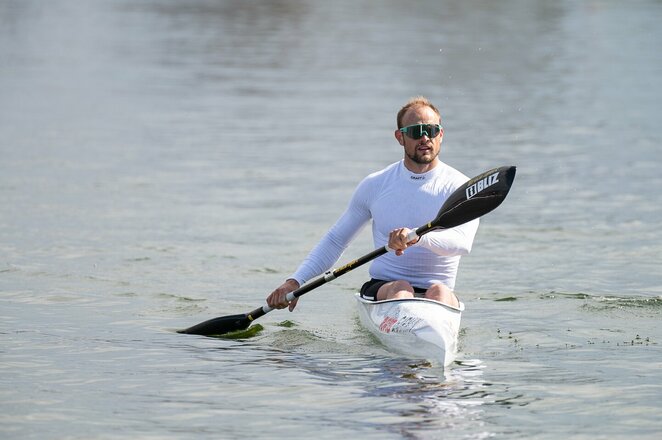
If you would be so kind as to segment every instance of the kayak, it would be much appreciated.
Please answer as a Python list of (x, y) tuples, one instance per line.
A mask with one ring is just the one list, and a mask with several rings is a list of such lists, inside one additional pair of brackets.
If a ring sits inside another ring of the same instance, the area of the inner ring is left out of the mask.
[(363, 299), (357, 292), (356, 296), (360, 320), (363, 326), (373, 334), (387, 347), (397, 354), (418, 359), (425, 359), (439, 366), (447, 366), (454, 361), (457, 350), (457, 343), (461, 314), (464, 309), (464, 304), (460, 302), (460, 308), (455, 308), (433, 300), (421, 298), (382, 300), (384, 301), (371, 301)]

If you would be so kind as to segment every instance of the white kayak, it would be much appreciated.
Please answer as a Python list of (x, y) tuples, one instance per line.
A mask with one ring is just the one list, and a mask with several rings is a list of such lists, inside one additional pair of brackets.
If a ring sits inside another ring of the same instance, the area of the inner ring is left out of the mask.
[(465, 309), (462, 302), (458, 309), (433, 300), (419, 298), (376, 301), (364, 300), (357, 292), (356, 296), (361, 324), (369, 330), (387, 347), (398, 354), (417, 359), (426, 359), (439, 366), (447, 366), (454, 361), (457, 350), (457, 344), (461, 313)]

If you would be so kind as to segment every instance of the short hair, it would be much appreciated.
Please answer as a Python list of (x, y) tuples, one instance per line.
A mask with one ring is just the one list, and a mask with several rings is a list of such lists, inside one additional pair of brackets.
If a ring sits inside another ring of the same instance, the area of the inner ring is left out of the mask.
[(431, 103), (429, 99), (423, 96), (417, 96), (412, 98), (401, 108), (397, 114), (397, 127), (402, 129), (402, 120), (407, 111), (412, 108), (419, 107), (424, 107), (426, 106), (433, 110), (439, 117), (441, 123), (441, 116), (439, 111), (434, 104)]

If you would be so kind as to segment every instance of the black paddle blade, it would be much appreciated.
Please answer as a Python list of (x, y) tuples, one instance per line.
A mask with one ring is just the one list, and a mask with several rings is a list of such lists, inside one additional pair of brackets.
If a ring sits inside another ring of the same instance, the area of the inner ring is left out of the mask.
[(501, 204), (509, 192), (515, 176), (516, 166), (504, 166), (490, 170), (471, 179), (456, 190), (445, 202), (441, 208), (437, 217), (430, 225), (433, 229), (440, 228), (448, 229), (460, 225), (484, 215), (493, 210)]
[(206, 336), (215, 336), (246, 329), (250, 326), (251, 320), (249, 319), (248, 314), (240, 314), (221, 317), (219, 317), (208, 320), (186, 329), (178, 331), (178, 333), (199, 335)]

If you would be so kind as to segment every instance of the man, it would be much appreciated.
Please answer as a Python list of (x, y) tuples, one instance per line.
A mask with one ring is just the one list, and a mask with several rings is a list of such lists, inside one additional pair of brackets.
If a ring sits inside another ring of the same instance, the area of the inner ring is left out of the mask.
[[(285, 296), (309, 280), (329, 270), (336, 262), (352, 240), (371, 219), (374, 247), (383, 247), (386, 243), (393, 251), (374, 260), (369, 271), (371, 278), (361, 289), (362, 297), (374, 300), (420, 296), (439, 301), (458, 308), (459, 302), (453, 291), (460, 257), (469, 253), (478, 227), (478, 219), (448, 230), (432, 231), (413, 241), (408, 240), (408, 235), (413, 229), (434, 219), (441, 205), (454, 190), (468, 180), (466, 176), (438, 159), (443, 136), (440, 112), (426, 97), (416, 97), (407, 102), (398, 113), (395, 137), (404, 150), (404, 159), (368, 176), (357, 186), (347, 209), (302, 263), (294, 274), (268, 296), (267, 303), (272, 308), (288, 308)], [(294, 310), (297, 300), (289, 304), (289, 311)]]

